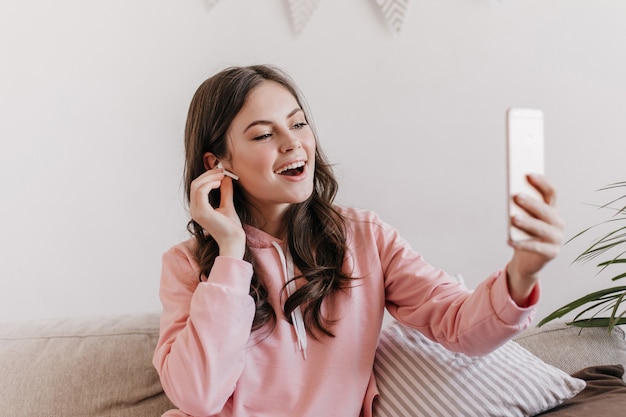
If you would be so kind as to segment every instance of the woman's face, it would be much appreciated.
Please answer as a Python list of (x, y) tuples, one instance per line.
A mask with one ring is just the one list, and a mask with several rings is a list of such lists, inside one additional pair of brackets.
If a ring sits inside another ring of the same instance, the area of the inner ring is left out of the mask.
[(264, 81), (251, 91), (244, 106), (231, 123), (227, 134), (230, 159), (223, 161), (224, 167), (239, 176), (239, 184), (245, 191), (252, 202), (268, 220), (279, 218), (290, 204), (303, 202), (312, 195), (314, 184), (315, 156), (316, 144), (314, 135), (295, 97), (281, 84), (271, 81)]

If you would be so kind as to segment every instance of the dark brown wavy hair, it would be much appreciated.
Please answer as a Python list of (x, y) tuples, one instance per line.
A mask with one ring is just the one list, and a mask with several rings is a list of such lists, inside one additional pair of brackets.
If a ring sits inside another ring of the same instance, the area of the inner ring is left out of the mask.
[[(307, 282), (285, 300), (284, 311), (288, 321), (293, 310), (298, 306), (302, 306), (304, 319), (308, 331), (314, 338), (319, 334), (332, 335), (333, 319), (322, 314), (322, 302), (337, 292), (349, 288), (352, 278), (342, 270), (346, 250), (345, 219), (332, 207), (338, 186), (331, 167), (320, 149), (315, 131), (312, 127), (316, 142), (314, 188), (311, 196), (304, 202), (290, 205), (283, 220), (288, 247), (294, 262)], [(242, 67), (230, 67), (216, 74), (201, 84), (191, 101), (185, 131), (185, 193), (189, 203), (191, 182), (206, 170), (203, 157), (206, 152), (211, 152), (219, 159), (228, 160), (227, 133), (232, 121), (242, 108), (252, 90), (265, 81), (277, 82), (286, 88), (295, 98), (307, 117), (307, 122), (311, 124), (303, 98), (295, 84), (286, 74), (277, 68), (264, 65)], [(276, 313), (268, 301), (268, 292), (261, 279), (253, 272), (250, 293), (256, 303), (256, 311), (252, 327), (253, 331), (264, 328), (271, 332), (276, 323)], [(196, 257), (201, 269), (200, 279), (208, 275), (219, 252), (218, 243), (209, 235), (205, 235), (202, 227), (192, 219), (188, 224), (188, 229), (197, 241)], [(243, 224), (253, 224), (260, 219), (252, 217), (257, 212), (238, 183), (234, 182), (234, 206)], [(210, 193), (209, 200), (213, 206), (219, 205), (220, 195), (218, 188)], [(255, 259), (247, 245), (244, 259), (252, 264), (254, 269)]]

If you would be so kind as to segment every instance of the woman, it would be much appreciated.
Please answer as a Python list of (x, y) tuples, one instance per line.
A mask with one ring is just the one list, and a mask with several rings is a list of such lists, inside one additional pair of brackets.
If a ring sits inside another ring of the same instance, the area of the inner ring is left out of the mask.
[(385, 307), (398, 320), (413, 327), (452, 350), (474, 355), (490, 352), (528, 326), (539, 295), (537, 272), (558, 253), (562, 238), (562, 223), (554, 206), (555, 193), (543, 177), (529, 176), (529, 181), (543, 196), (543, 201), (520, 195), (515, 200), (527, 213), (511, 221), (534, 238), (513, 244), (514, 255), (504, 270), (496, 272), (471, 293), (445, 273), (432, 267), (400, 237), (397, 231), (372, 212), (332, 205), (338, 186), (312, 129), (297, 88), (285, 74), (270, 66), (230, 67), (203, 82), (191, 102), (185, 134), (186, 154), (185, 183), (191, 218), (188, 228), (193, 237), (164, 253), (160, 295), (163, 306), (160, 337), (153, 360), (167, 395), (180, 410), (171, 410), (165, 416), (371, 416), (373, 400), (377, 393), (372, 368)]

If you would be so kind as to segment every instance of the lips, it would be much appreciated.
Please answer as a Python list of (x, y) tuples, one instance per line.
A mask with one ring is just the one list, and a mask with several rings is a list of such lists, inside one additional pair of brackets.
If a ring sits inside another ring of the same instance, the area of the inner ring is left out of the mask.
[(298, 161), (289, 163), (274, 171), (274, 173), (278, 175), (295, 176), (302, 174), (304, 170), (305, 164), (306, 166), (306, 161), (302, 160), (303, 161)]

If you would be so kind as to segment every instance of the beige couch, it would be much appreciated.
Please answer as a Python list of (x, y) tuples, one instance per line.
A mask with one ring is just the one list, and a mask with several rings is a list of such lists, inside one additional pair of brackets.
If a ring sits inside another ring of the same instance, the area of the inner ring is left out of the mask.
[[(158, 337), (158, 314), (137, 314), (130, 315), (59, 320), (46, 320), (0, 324), (0, 417), (105, 417), (156, 417), (172, 406), (164, 394), (150, 359)], [(623, 331), (615, 330), (610, 336), (605, 329), (588, 329), (579, 334), (579, 329), (569, 328), (560, 323), (549, 325), (540, 329), (531, 329), (516, 338), (517, 342), (545, 361), (570, 373), (591, 365), (620, 363), (626, 367), (626, 344)]]

